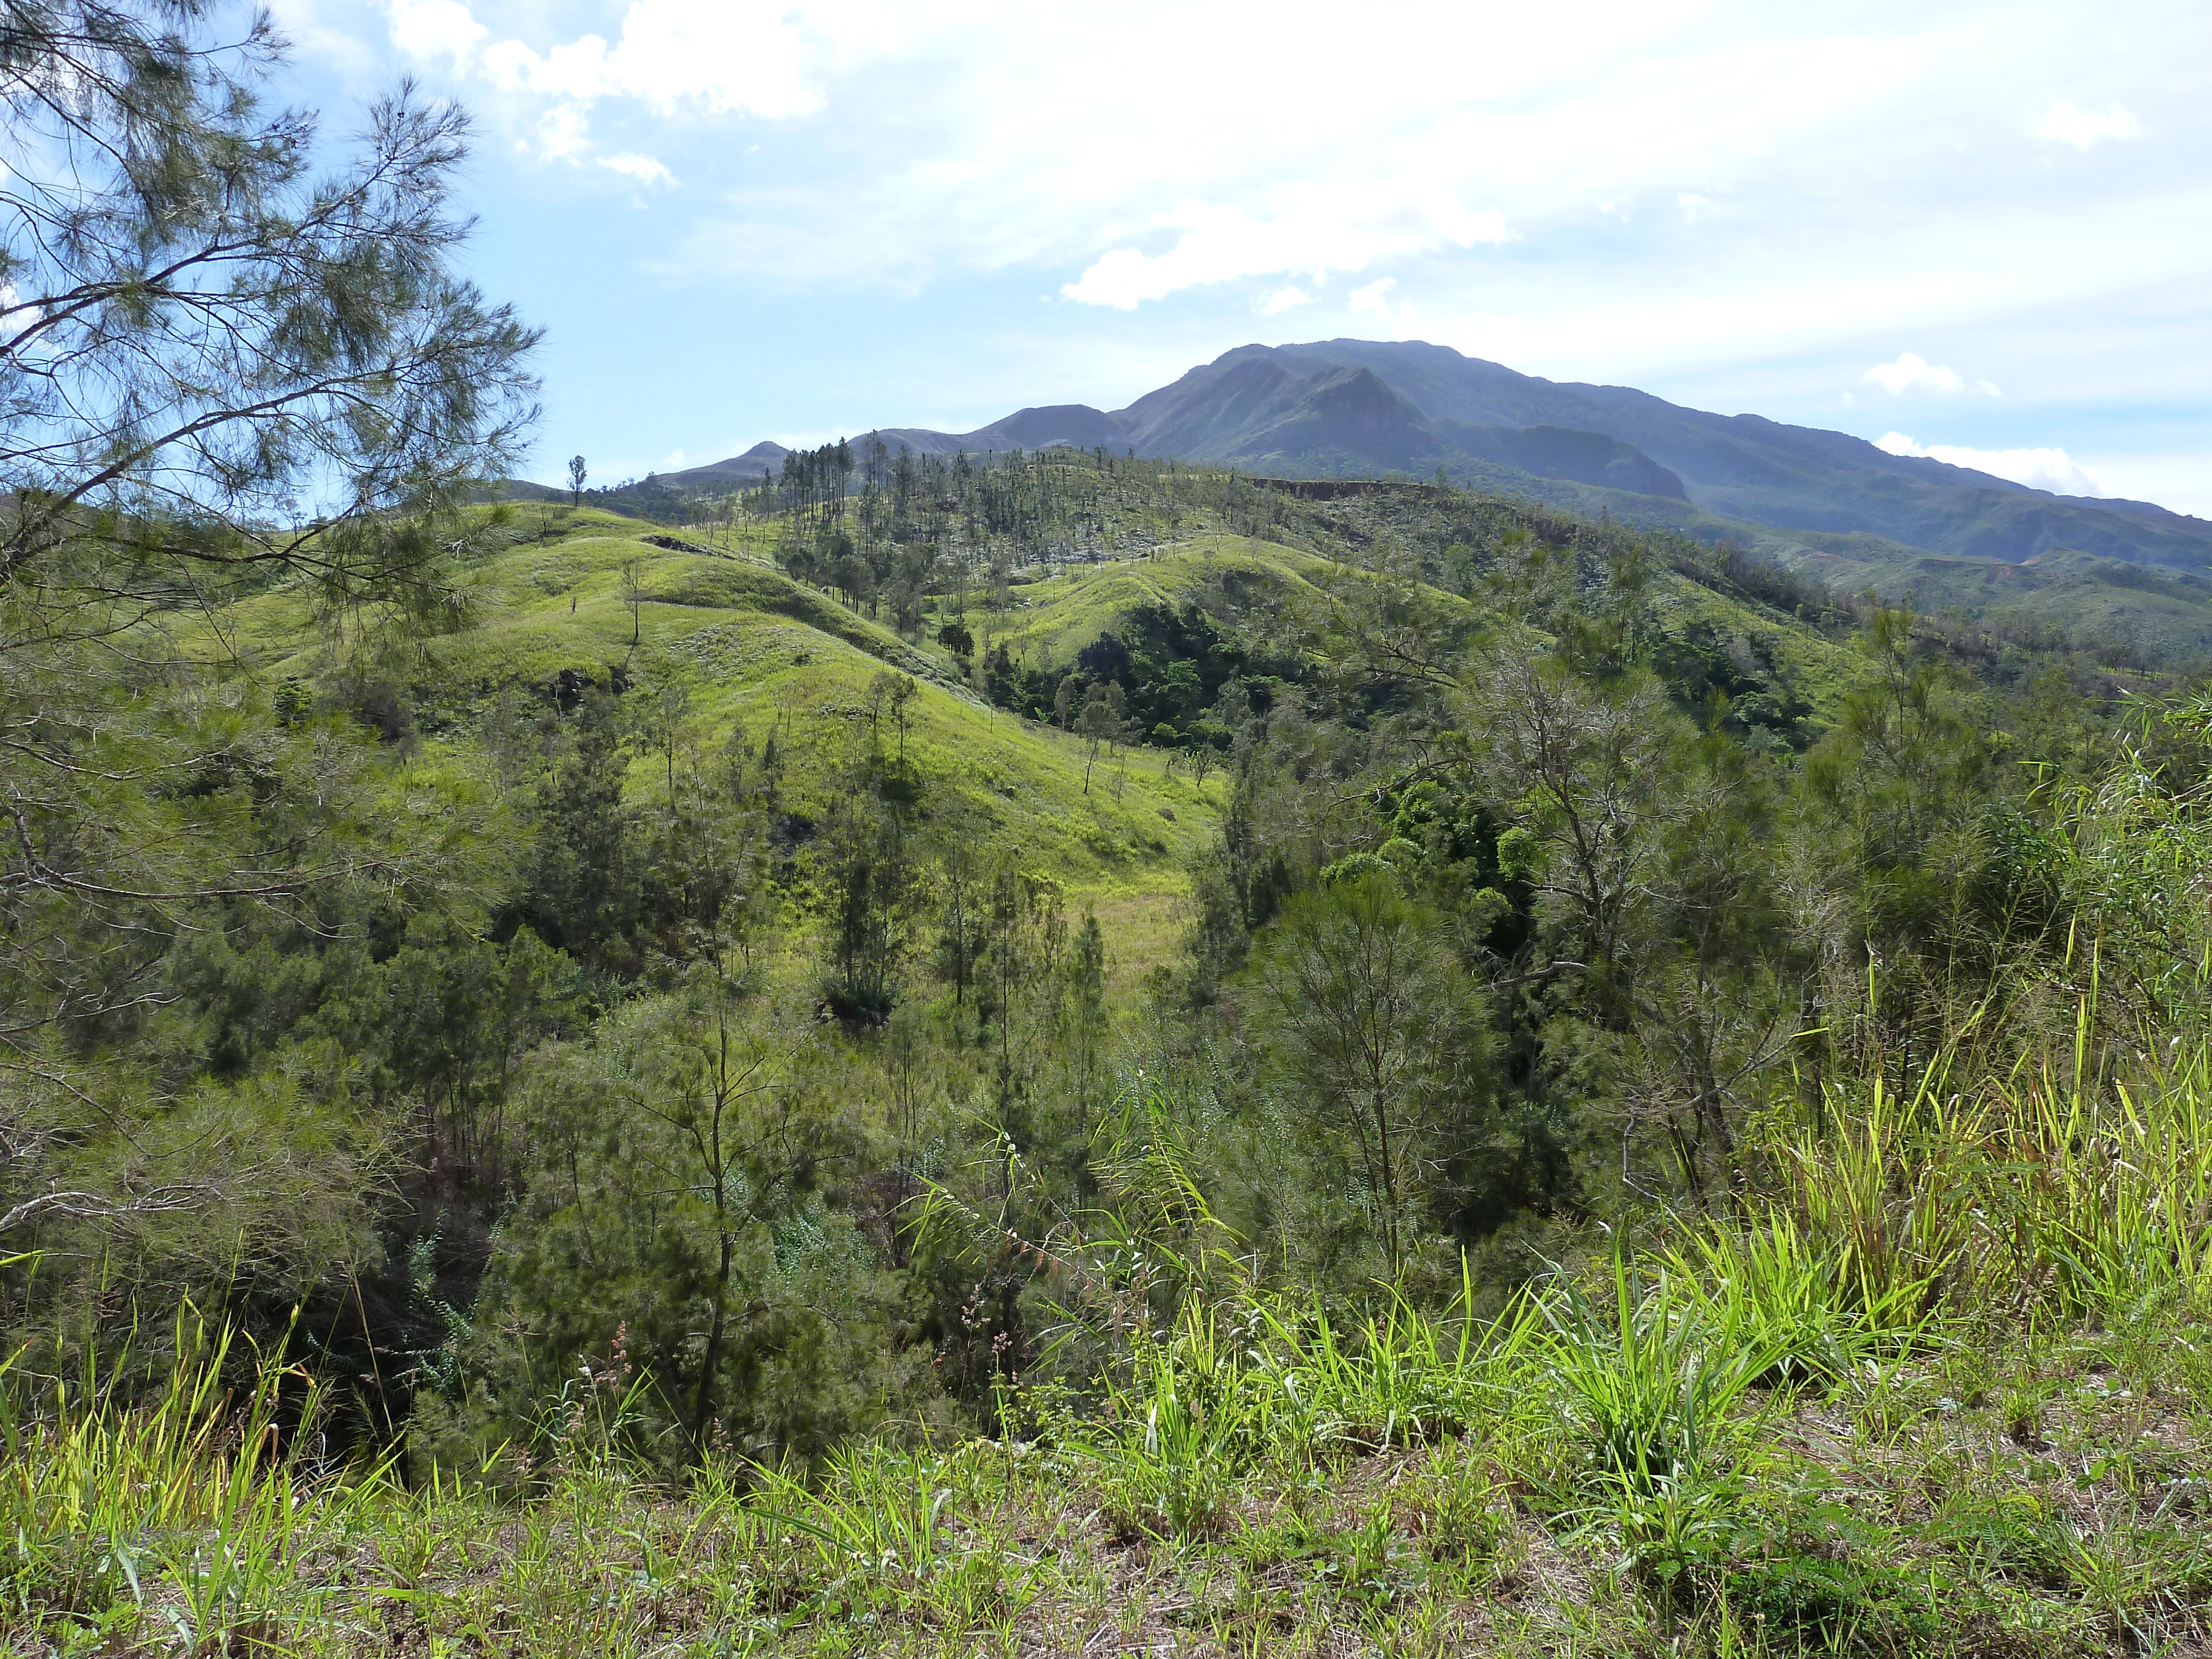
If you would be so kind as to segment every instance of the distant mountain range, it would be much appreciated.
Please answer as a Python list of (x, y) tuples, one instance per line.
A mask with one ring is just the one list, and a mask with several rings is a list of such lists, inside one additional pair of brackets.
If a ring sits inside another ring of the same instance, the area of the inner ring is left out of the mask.
[[(1716, 518), (1821, 538), (1872, 536), (1903, 549), (2020, 565), (2057, 552), (2197, 572), (2212, 570), (2212, 524), (2146, 502), (2055, 495), (1932, 459), (1894, 456), (1857, 437), (1744, 415), (1725, 416), (1684, 408), (1632, 388), (1548, 381), (1431, 343), (1339, 340), (1306, 344), (1239, 347), (1115, 412), (1075, 404), (1027, 408), (969, 434), (894, 428), (861, 435), (932, 455), (1067, 446), (1228, 464), (1272, 476), (1431, 475), (1437, 469), (1474, 486), (1568, 496), (1575, 506), (1685, 526)], [(660, 477), (678, 489), (725, 486), (757, 479), (776, 468), (786, 451), (767, 441), (732, 459)]]

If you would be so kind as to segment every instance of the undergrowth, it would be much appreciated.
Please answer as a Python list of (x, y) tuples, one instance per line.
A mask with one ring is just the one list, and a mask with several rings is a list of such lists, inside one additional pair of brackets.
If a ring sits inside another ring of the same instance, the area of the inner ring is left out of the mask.
[[(1904, 1090), (1833, 1088), (1821, 1113), (1766, 1124), (1755, 1152), (1771, 1177), (1724, 1213), (1665, 1218), (1556, 1266), (1495, 1317), (1478, 1316), (1475, 1285), (1437, 1310), (1393, 1295), (1354, 1318), (1184, 1260), (1165, 1314), (1080, 1331), (1086, 1365), (1002, 1390), (995, 1438), (859, 1443), (808, 1469), (712, 1455), (679, 1486), (639, 1436), (645, 1375), (588, 1368), (544, 1411), (539, 1436), (478, 1468), (402, 1480), (392, 1460), (324, 1462), (316, 1383), (280, 1353), (237, 1353), (221, 1328), (179, 1319), (163, 1385), (149, 1395), (112, 1377), (5, 1378), (0, 1559), (13, 1650), (43, 1653), (574, 1653), (1205, 1651), (2071, 1653), (2195, 1651), (2212, 1631), (2212, 1470), (2203, 1445), (2212, 1389), (2212, 1055), (2170, 1044), (2126, 1080), (2097, 1075), (2080, 1042), (2069, 1067), (2021, 1065), (1963, 1088), (1957, 1042)], [(1158, 1148), (1103, 1163), (1139, 1182)]]
[[(483, 1141), (534, 1158), (556, 1130), (569, 1164), (525, 1177), (550, 1210), (596, 1163), (592, 1226), (547, 1226), (532, 1300), (459, 1316), (421, 1240), (418, 1435), (368, 1457), (333, 1453), (317, 1374), (188, 1311), (159, 1340), (81, 1376), (37, 1375), (38, 1347), (0, 1364), (0, 1636), (14, 1652), (130, 1655), (1259, 1652), (2075, 1654), (2202, 1650), (2212, 1638), (2212, 966), (2200, 786), (2131, 760), (2027, 832), (2005, 892), (2063, 890), (2016, 970), (1996, 960), (1948, 981), (1929, 961), (1899, 996), (1822, 997), (1840, 1029), (1792, 1033), (1796, 1000), (1779, 1001), (1740, 1098), (1713, 1082), (1727, 1146), (1683, 1155), (1675, 1207), (1609, 1189), (1530, 1185), (1520, 1253), (1462, 1261), (1455, 1296), (1443, 1208), (1404, 1207), (1421, 1248), (1400, 1250), (1403, 1161), (1487, 1158), (1470, 1115), (1449, 1141), (1419, 1133), (1344, 1208), (1388, 1212), (1389, 1284), (1294, 1274), (1206, 1199), (1191, 1127), (1141, 1073), (1058, 1110), (1032, 1098), (1106, 1066), (1103, 929), (1079, 982), (1031, 860), (1162, 901), (1218, 810), (1224, 845), (1288, 797), (1246, 793), (1261, 727), (1239, 720), (1234, 787), (1119, 763), (1073, 705), (1018, 730), (973, 696), (957, 658), (864, 623), (802, 582), (623, 534), (549, 538), (488, 560), (479, 574), (508, 592), (502, 622), (450, 639), (424, 707), (445, 727), (502, 713), (501, 764), (625, 869), (623, 851), (692, 895), (675, 908), (579, 921), (594, 889), (550, 863), (535, 914), (605, 964), (674, 937), (754, 951), (750, 841), (717, 841), (731, 796), (791, 872), (782, 891), (839, 910), (851, 962), (874, 951), (878, 1000), (909, 887), (952, 872), (967, 835), (1001, 826), (988, 952), (964, 909), (936, 957), (951, 968), (950, 1046), (930, 1048), (921, 1018), (869, 1028), (753, 1121), (724, 1110), (759, 1093), (730, 1063), (725, 969), (597, 1020), (588, 1042), (549, 992), (533, 1114)], [(1307, 872), (1365, 912), (1358, 938), (1407, 945), (1392, 1041), (1451, 1050), (1401, 1096), (1458, 1098), (1490, 1062), (1407, 883), (1473, 923), (1466, 952), (1542, 921), (1528, 825), (1469, 788), (1391, 795), (1380, 848)], [(1143, 591), (1160, 605), (1254, 574), (1213, 542), (1162, 551), (1139, 568), (1011, 584), (998, 617), (1060, 668)], [(925, 1358), (915, 1325), (886, 1312), (900, 1275), (961, 1279), (985, 1242), (1019, 1264), (969, 1341), (959, 1389), (897, 1394), (872, 1354)], [(844, 1389), (836, 1421), (884, 1426), (805, 1461), (742, 1454), (834, 1433), (729, 1437), (743, 1368), (856, 1332), (778, 1387)], [(1279, 853), (1218, 900), (1219, 958), (1177, 994), (1335, 945), (1257, 918), (1304, 879)], [(850, 1275), (783, 1273), (783, 1243), (817, 1224), (817, 1163), (896, 1172), (852, 1212)], [(881, 1043), (908, 1092), (892, 1143), (782, 1139), (865, 1097), (860, 1042)], [(1297, 1086), (1318, 1102), (1347, 1096), (1341, 1034), (1223, 1015), (1303, 1058)], [(991, 1117), (936, 1139), (910, 1085), (946, 1054)], [(633, 1218), (682, 1201), (712, 1206), (634, 1256), (570, 1273)], [(1589, 694), (1561, 705), (1593, 733), (1613, 635), (1560, 599)], [(267, 666), (313, 667), (272, 589), (238, 609)], [(713, 1294), (639, 1310), (688, 1249), (720, 1256)], [(603, 1297), (604, 1324), (531, 1348), (530, 1312)], [(1337, 582), (1345, 627), (1395, 628), (1401, 592)], [(665, 781), (666, 830), (630, 830), (617, 809), (641, 767)], [(1425, 599), (1389, 649), (1449, 642), (1467, 617)], [(769, 1206), (747, 1255), (724, 1210), (750, 1182)], [(1510, 701), (1469, 692), (1469, 733), (1508, 734)], [(926, 779), (945, 845), (907, 864)], [(354, 1018), (362, 1031), (417, 989), (402, 969)], [(625, 749), (601, 683), (659, 735)], [(476, 1364), (507, 1388), (495, 1414), (465, 1411)], [(761, 739), (707, 767), (708, 720)], [(1565, 1115), (1586, 1130), (1641, 1107), (1629, 1095)], [(605, 1331), (639, 1332), (640, 1363), (598, 1358)], [(813, 822), (817, 807), (871, 799), (881, 817)], [(459, 995), (434, 1048), (490, 1005)], [(523, 721), (525, 686), (577, 699)], [(750, 1327), (743, 1354), (713, 1352), (730, 1315)], [(1274, 1188), (1217, 1194), (1249, 1223)], [(799, 933), (762, 957), (806, 974)], [(957, 1159), (988, 1146), (988, 1180), (959, 1181)], [(753, 1320), (747, 1298), (773, 1280), (777, 1317)], [(1079, 1070), (1042, 1058), (1080, 1033)]]

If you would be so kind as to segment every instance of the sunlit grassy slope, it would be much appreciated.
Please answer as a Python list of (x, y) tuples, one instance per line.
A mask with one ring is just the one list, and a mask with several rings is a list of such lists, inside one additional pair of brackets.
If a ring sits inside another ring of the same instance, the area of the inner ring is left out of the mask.
[[(520, 522), (516, 540), (470, 572), (472, 627), (426, 642), (391, 671), (404, 681), (431, 769), (466, 769), (477, 752), (482, 718), (504, 699), (548, 708), (562, 678), (650, 701), (679, 690), (702, 748), (722, 744), (741, 726), (756, 744), (773, 731), (787, 768), (784, 795), (793, 811), (818, 811), (854, 743), (902, 744), (926, 783), (925, 813), (933, 822), (1006, 842), (1127, 934), (1124, 947), (1146, 958), (1165, 943), (1191, 856), (1212, 835), (1222, 780), (1197, 782), (1155, 750), (1092, 757), (1082, 739), (985, 704), (927, 626), (908, 639), (777, 568), (756, 546), (714, 547), (660, 526), (589, 509)], [(1141, 607), (1209, 600), (1307, 614), (1366, 576), (1316, 554), (1235, 535), (1204, 533), (1136, 557), (1024, 574), (1004, 611), (972, 608), (967, 619), (983, 643), (1004, 643), (1021, 660), (1060, 665)], [(1850, 672), (1850, 650), (1800, 623), (1662, 572), (1655, 580), (1654, 614), (1670, 633), (1701, 622), (1733, 648), (1763, 654), (1796, 679), (1823, 716)], [(270, 681), (325, 679), (337, 659), (295, 591), (277, 589), (233, 605), (197, 646)], [(885, 670), (912, 676), (922, 685), (903, 737), (869, 723), (867, 686)], [(1437, 606), (1472, 617), (1468, 602), (1437, 593)]]
[[(477, 753), (481, 719), (506, 696), (546, 708), (563, 670), (605, 689), (620, 681), (629, 699), (658, 699), (665, 689), (680, 689), (700, 747), (719, 746), (741, 725), (755, 744), (773, 732), (786, 761), (783, 800), (793, 812), (819, 813), (850, 745), (872, 741), (866, 702), (871, 679), (889, 669), (921, 683), (902, 739), (884, 718), (872, 739), (903, 750), (925, 781), (923, 815), (931, 825), (1018, 847), (1024, 863), (1060, 880), (1079, 906), (1097, 910), (1126, 971), (1138, 971), (1168, 946), (1191, 855), (1212, 832), (1222, 781), (1196, 781), (1151, 750), (1089, 757), (1083, 740), (988, 706), (962, 683), (952, 658), (933, 646), (907, 641), (757, 558), (658, 545), (684, 538), (658, 526), (585, 511), (556, 537), (523, 541), (486, 560), (471, 574), (474, 626), (427, 643), (402, 666), (430, 770), (465, 769)], [(331, 669), (333, 647), (313, 629), (299, 595), (282, 589), (241, 602), (219, 618), (230, 654), (268, 680), (316, 680)], [(641, 596), (634, 611), (626, 598), (626, 566)], [(213, 655), (225, 649), (209, 635), (197, 647)]]
[(1206, 534), (1139, 558), (1069, 568), (1065, 573), (1015, 588), (1015, 608), (994, 632), (1015, 654), (1057, 665), (1072, 661), (1083, 647), (1123, 623), (1131, 612), (1147, 606), (1176, 607), (1224, 589), (1255, 599), (1289, 603), (1318, 600), (1324, 583), (1343, 568), (1318, 556), (1239, 536)]

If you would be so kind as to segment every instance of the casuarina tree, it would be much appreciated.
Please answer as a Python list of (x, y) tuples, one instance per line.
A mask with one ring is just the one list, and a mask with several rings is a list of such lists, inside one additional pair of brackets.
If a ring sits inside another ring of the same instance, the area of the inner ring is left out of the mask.
[[(409, 852), (393, 826), (370, 819), (359, 734), (310, 730), (312, 693), (287, 684), (264, 706), (250, 678), (215, 696), (179, 638), (180, 623), (248, 587), (301, 582), (344, 659), (467, 620), (461, 573), (487, 519), (464, 510), (481, 482), (507, 471), (535, 410), (531, 330), (456, 274), (453, 258), (470, 228), (450, 193), (467, 137), (464, 113), (403, 88), (374, 107), (350, 157), (334, 160), (308, 113), (269, 106), (262, 92), (284, 48), (268, 19), (202, 0), (0, 0), (0, 814), (9, 823), (0, 877), (0, 1140), (55, 1155), (11, 1160), (0, 1211), (99, 1218), (198, 1206), (233, 1170), (274, 1190), (244, 1154), (90, 1161), (64, 1158), (102, 1124), (142, 1149), (77, 1057), (88, 1039), (169, 1003), (167, 954), (179, 939), (210, 937), (244, 913), (307, 909), (362, 886), (389, 894), (432, 873), (435, 855)], [(410, 726), (403, 699), (361, 672), (356, 706), (392, 738)]]

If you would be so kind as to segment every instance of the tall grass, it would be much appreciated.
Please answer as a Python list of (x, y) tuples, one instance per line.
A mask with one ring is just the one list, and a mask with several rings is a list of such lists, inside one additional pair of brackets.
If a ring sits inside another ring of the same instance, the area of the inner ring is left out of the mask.
[[(2212, 1291), (2212, 1054), (2204, 1042), (2127, 1045), (2098, 1031), (2093, 997), (2083, 997), (2067, 1042), (1996, 1065), (1997, 1015), (1984, 1008), (1901, 1090), (1882, 1075), (1831, 1085), (1814, 1120), (1774, 1118), (1754, 1139), (1761, 1158), (1747, 1194), (1724, 1213), (1661, 1217), (1639, 1256), (1621, 1246), (1593, 1262), (1560, 1267), (1526, 1288), (1500, 1319), (1476, 1319), (1474, 1287), (1434, 1314), (1388, 1294), (1381, 1312), (1353, 1321), (1245, 1282), (1208, 1293), (1197, 1270), (1164, 1273), (1183, 1293), (1165, 1329), (1124, 1339), (1126, 1359), (1099, 1383), (1103, 1409), (1060, 1427), (1124, 1530), (1187, 1541), (1218, 1534), (1237, 1511), (1241, 1484), (1255, 1474), (1544, 1420), (1560, 1454), (1562, 1512), (1620, 1538), (1627, 1561), (1670, 1578), (1726, 1546), (1756, 1456), (1757, 1425), (1803, 1393), (1890, 1376), (1897, 1362), (2040, 1323), (2136, 1319)], [(1187, 1182), (1175, 1197), (1201, 1215)]]
[[(1437, 1310), (1387, 1290), (1358, 1316), (1261, 1285), (1150, 1117), (1144, 1153), (1113, 1166), (1128, 1204), (1123, 1227), (1054, 1242), (1080, 1375), (1000, 1402), (998, 1437), (950, 1449), (848, 1447), (813, 1474), (713, 1461), (681, 1494), (635, 1432), (648, 1376), (621, 1364), (580, 1375), (541, 1414), (545, 1466), (507, 1492), (404, 1492), (383, 1464), (334, 1471), (313, 1456), (318, 1385), (281, 1352), (244, 1352), (185, 1310), (167, 1374), (150, 1393), (132, 1393), (123, 1373), (41, 1383), (0, 1363), (0, 1632), (69, 1645), (220, 1653), (268, 1647), (356, 1650), (379, 1639), (384, 1609), (439, 1607), (438, 1563), (467, 1559), (453, 1530), (514, 1531), (518, 1602), (567, 1607), (591, 1650), (640, 1651), (679, 1585), (708, 1583), (727, 1626), (779, 1632), (803, 1621), (915, 1622), (936, 1635), (999, 1630), (1036, 1596), (1041, 1558), (1011, 1517), (1018, 1491), (1047, 1509), (1080, 1494), (1115, 1534), (1181, 1550), (1217, 1548), (1286, 1490), (1315, 1491), (1356, 1460), (1445, 1447), (1505, 1449), (1522, 1502), (1680, 1608), (1690, 1590), (1720, 1584), (1757, 1526), (1773, 1423), (1810, 1392), (1888, 1388), (1911, 1364), (2028, 1327), (2094, 1321), (2154, 1331), (2168, 1313), (2203, 1314), (2212, 1286), (2212, 1047), (2203, 1038), (2118, 1043), (2083, 997), (2066, 1040), (1996, 1066), (1966, 1029), (1901, 1090), (1881, 1075), (1831, 1085), (1814, 1120), (1775, 1115), (1753, 1135), (1753, 1180), (1725, 1212), (1666, 1216), (1589, 1261), (1557, 1264), (1492, 1318), (1471, 1277)], [(2119, 1534), (2080, 1544), (2065, 1571), (2113, 1621), (2142, 1602)], [(1410, 1569), (1382, 1503), (1342, 1553), (1342, 1583), (1401, 1585)], [(357, 1590), (330, 1566), (364, 1538), (382, 1583)], [(599, 1562), (596, 1589), (554, 1582), (570, 1553)], [(1447, 1450), (1436, 1462), (1480, 1469), (1477, 1458)]]
[(1100, 1488), (1106, 1512), (1121, 1531), (1177, 1539), (1211, 1535), (1226, 1522), (1241, 1480), (1262, 1466), (1316, 1468), (1379, 1449), (1433, 1443), (1496, 1412), (1508, 1394), (1516, 1343), (1490, 1340), (1492, 1327), (1466, 1316), (1474, 1292), (1467, 1285), (1459, 1302), (1433, 1316), (1396, 1297), (1387, 1310), (1348, 1329), (1323, 1309), (1249, 1290), (1216, 1302), (1187, 1298), (1168, 1331), (1139, 1338), (1126, 1364), (1104, 1377), (1099, 1408), (1082, 1414), (1061, 1407), (1046, 1414), (1045, 1429)]
[[(1319, 1492), (1357, 1461), (1386, 1455), (1504, 1482), (1572, 1547), (1597, 1548), (1676, 1610), (1715, 1590), (1758, 1528), (1775, 1421), (1808, 1392), (1887, 1386), (1911, 1358), (1991, 1338), (2008, 1319), (2130, 1321), (2212, 1289), (2212, 1065), (2200, 1043), (2100, 1067), (2085, 1036), (2076, 1052), (1962, 1083), (1939, 1062), (1903, 1091), (1836, 1090), (1821, 1127), (1770, 1126), (1762, 1186), (1725, 1213), (1663, 1219), (1639, 1244), (1555, 1267), (1490, 1318), (1472, 1281), (1440, 1310), (1389, 1295), (1358, 1316), (1172, 1255), (1228, 1248), (1183, 1188), (1178, 1235), (1145, 1237), (1151, 1278), (1121, 1277), (1096, 1304), (1115, 1324), (1073, 1347), (1107, 1360), (1095, 1372), (1003, 1402), (999, 1437), (950, 1449), (851, 1446), (812, 1474), (714, 1462), (679, 1493), (630, 1430), (645, 1377), (611, 1366), (546, 1404), (542, 1437), (554, 1454), (519, 1488), (405, 1492), (380, 1465), (338, 1473), (310, 1455), (318, 1393), (301, 1369), (180, 1320), (173, 1366), (150, 1395), (131, 1395), (119, 1374), (58, 1386), (0, 1367), (0, 1627), (46, 1642), (214, 1653), (270, 1647), (353, 1651), (381, 1640), (391, 1609), (437, 1617), (470, 1538), (511, 1534), (509, 1611), (561, 1607), (589, 1650), (643, 1651), (669, 1607), (706, 1595), (727, 1630), (909, 1625), (943, 1642), (1000, 1630), (1036, 1600), (1048, 1568), (1018, 1516), (1062, 1505), (1094, 1510), (1112, 1533), (1178, 1550), (1234, 1550), (1288, 1491)], [(1313, 1546), (1387, 1601), (1417, 1573), (1387, 1503), (1363, 1508), (1359, 1538)], [(374, 1588), (349, 1584), (344, 1561), (373, 1563)], [(595, 1562), (590, 1584), (562, 1582), (575, 1559)], [(1454, 1509), (1446, 1528), (1491, 1527)]]
[(1877, 1256), (1871, 1263), (1851, 1243), (1824, 1244), (1790, 1211), (1773, 1207), (1755, 1222), (1689, 1231), (1659, 1251), (1679, 1294), (1693, 1310), (1692, 1322), (1718, 1346), (1746, 1355), (1755, 1382), (1771, 1383), (1832, 1382), (1872, 1358), (1926, 1341), (1945, 1322), (1935, 1297), (1938, 1278)]
[[(1779, 1212), (1813, 1249), (1826, 1256), (1871, 1327), (1891, 1328), (1942, 1303), (1954, 1316), (2059, 1319), (2139, 1315), (2164, 1302), (2195, 1303), (2212, 1287), (2212, 1049), (2203, 1041), (2146, 1042), (2127, 1052), (2093, 1036), (2094, 1011), (2082, 998), (2069, 1050), (2031, 1052), (2006, 1070), (1960, 1079), (1951, 1048), (1925, 1066), (1909, 1097), (1890, 1091), (1878, 1077), (1863, 1090), (1832, 1085), (1821, 1128), (1772, 1139)], [(1712, 1260), (1741, 1247), (1711, 1231), (1692, 1245)]]
[(2137, 1077), (2100, 1082), (2078, 1056), (2069, 1073), (2046, 1065), (1990, 1085), (1990, 1133), (1981, 1170), (1987, 1177), (1980, 1195), (1990, 1220), (1983, 1274), (1985, 1290), (1998, 1290), (2008, 1279), (2023, 1302), (2033, 1297), (2057, 1316), (2141, 1314), (2165, 1300), (2197, 1301), (2212, 1283), (2212, 1055), (2201, 1041), (2183, 1051), (2147, 1054)]
[[(273, 1639), (276, 1626), (302, 1616), (291, 1583), (305, 1540), (301, 1521), (313, 1492), (319, 1526), (343, 1526), (349, 1505), (373, 1493), (386, 1473), (378, 1464), (342, 1486), (329, 1481), (303, 1452), (321, 1405), (316, 1380), (278, 1352), (250, 1355), (250, 1383), (240, 1401), (225, 1380), (234, 1372), (231, 1331), (207, 1328), (188, 1307), (177, 1317), (175, 1357), (164, 1383), (149, 1400), (131, 1397), (121, 1370), (27, 1393), (10, 1361), (0, 1369), (0, 1568), (10, 1613), (23, 1626), (54, 1618), (95, 1631), (153, 1607), (187, 1651), (227, 1651), (241, 1638)], [(149, 1602), (156, 1579), (165, 1594)]]

